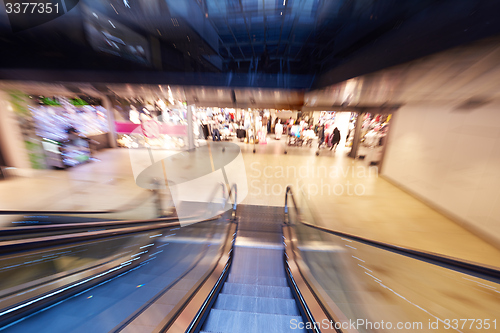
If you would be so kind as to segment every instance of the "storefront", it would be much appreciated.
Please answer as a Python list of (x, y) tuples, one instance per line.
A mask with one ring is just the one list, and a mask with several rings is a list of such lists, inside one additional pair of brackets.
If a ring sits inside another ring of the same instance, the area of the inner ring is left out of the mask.
[(22, 175), (31, 175), (34, 169), (42, 169), (55, 167), (60, 168), (75, 166), (90, 160), (92, 151), (109, 147), (109, 136), (108, 113), (102, 104), (102, 100), (84, 93), (74, 94), (64, 87), (56, 85), (33, 83), (3, 83), (0, 93), (0, 113), (2, 117), (2, 129), (0, 137), (1, 148), (4, 154), (1, 164), (9, 166), (9, 174)]
[(277, 110), (272, 109), (232, 108), (206, 107), (198, 107), (195, 119), (195, 128), (200, 128), (195, 133), (195, 138), (202, 140), (210, 138), (216, 141), (238, 139), (242, 142), (252, 144), (256, 143), (265, 144), (268, 142), (268, 134), (272, 132), (277, 119)]
[(93, 98), (82, 99), (78, 97), (70, 98), (60, 96), (56, 97), (32, 96), (28, 96), (32, 102), (28, 107), (33, 123), (36, 136), (40, 139), (46, 167), (64, 168), (74, 166), (89, 161), (92, 151), (110, 147), (108, 137), (108, 129), (107, 112), (102, 105), (101, 100)]
[(154, 96), (142, 97), (113, 98), (112, 103), (115, 120), (115, 128), (117, 135), (117, 142), (119, 147), (134, 148), (171, 149), (179, 150), (188, 149), (188, 108), (187, 104), (180, 94), (176, 94), (178, 98), (174, 98), (169, 86), (169, 97)]
[(6, 164), (5, 161), (3, 154), (1, 144), (0, 146), (0, 180), (6, 178), (5, 171)]
[(359, 147), (356, 153), (356, 157), (363, 159), (370, 164), (379, 164), (382, 160), (391, 118), (392, 118), (392, 114), (365, 113), (361, 115), (362, 121), (359, 138)]

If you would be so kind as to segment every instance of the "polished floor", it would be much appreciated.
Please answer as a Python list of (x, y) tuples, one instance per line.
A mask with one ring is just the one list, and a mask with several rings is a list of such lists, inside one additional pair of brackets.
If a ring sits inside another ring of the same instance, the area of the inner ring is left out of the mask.
[[(309, 217), (313, 223), (330, 228), (385, 242), (442, 254), (488, 265), (500, 267), (500, 250), (380, 177), (375, 167), (370, 167), (365, 161), (350, 159), (341, 147), (335, 152), (323, 148), (316, 157), (316, 147), (287, 147), (285, 141), (269, 137), (269, 144), (255, 145), (255, 154), (253, 145), (235, 142), (241, 148), (244, 165), (241, 175), (246, 174), (247, 193), (242, 203), (256, 205), (284, 206), (286, 186), (291, 185), (298, 199), (304, 193), (313, 216)], [(150, 191), (136, 185), (130, 160), (131, 155), (128, 149), (110, 149), (97, 153), (98, 160), (66, 170), (38, 170), (33, 177), (14, 177), (0, 182), (0, 209), (37, 210), (90, 210), (134, 208), (133, 212), (117, 214), (118, 218), (130, 218), (153, 217), (156, 213), (154, 202), (149, 196)], [(5, 226), (10, 225), (12, 219), (4, 215), (0, 221)], [(167, 157), (178, 152), (163, 152)], [(192, 173), (193, 169), (186, 168), (186, 173)], [(137, 207), (133, 207), (136, 202), (142, 203)]]

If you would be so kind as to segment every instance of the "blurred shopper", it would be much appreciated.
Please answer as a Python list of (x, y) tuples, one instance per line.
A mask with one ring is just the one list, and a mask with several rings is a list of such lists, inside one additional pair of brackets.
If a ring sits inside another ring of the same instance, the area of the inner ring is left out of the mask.
[(220, 132), (221, 128), (221, 124), (217, 121), (216, 121), (214, 126), (212, 135), (213, 141), (221, 141), (221, 136)]
[(321, 124), (318, 129), (317, 132), (318, 130), (317, 136), (318, 134), (318, 150), (323, 143), (325, 138), (325, 128), (324, 124)]
[(276, 124), (275, 127), (275, 138), (276, 140), (280, 140), (281, 136), (283, 132), (283, 125), (282, 125), (280, 120), (278, 119)]
[(333, 134), (331, 138), (331, 146), (330, 150), (332, 150), (336, 151), (336, 149), (341, 139), (340, 131), (339, 131), (337, 127), (335, 127), (334, 131), (333, 129)]
[(78, 131), (75, 127), (71, 126), (69, 127), (68, 127), (66, 131), (67, 133), (67, 140), (74, 142), (75, 141), (80, 138), (79, 132)]

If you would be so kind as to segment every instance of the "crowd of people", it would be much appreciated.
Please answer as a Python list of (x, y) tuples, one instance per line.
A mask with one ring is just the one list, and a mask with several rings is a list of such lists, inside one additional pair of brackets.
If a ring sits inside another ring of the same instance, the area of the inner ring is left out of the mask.
[[(283, 114), (258, 111), (213, 108), (202, 111), (198, 117), (200, 128), (200, 138), (205, 139), (210, 138), (214, 141), (229, 140), (236, 138), (245, 143), (256, 144), (265, 144), (269, 141), (268, 134), (273, 133), (275, 141), (285, 139), (288, 145), (312, 147), (312, 143), (316, 138), (318, 149), (325, 148), (335, 152), (345, 135), (346, 148), (352, 146), (354, 135), (355, 124), (357, 119), (356, 115), (351, 115), (351, 119), (347, 118), (345, 122), (337, 120), (334, 112), (325, 112), (316, 123), (314, 118), (307, 116), (295, 118), (291, 117), (285, 118)], [(372, 115), (367, 114), (362, 120), (360, 139), (362, 146), (381, 146), (387, 130), (390, 116)]]

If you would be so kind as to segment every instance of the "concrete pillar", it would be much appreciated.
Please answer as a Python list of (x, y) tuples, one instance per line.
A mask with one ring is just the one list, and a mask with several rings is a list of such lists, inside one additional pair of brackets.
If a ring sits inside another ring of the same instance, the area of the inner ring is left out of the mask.
[(352, 112), (337, 112), (335, 118), (334, 126), (338, 128), (340, 132), (341, 137), (341, 141), (339, 143), (339, 148), (340, 146), (343, 150), (344, 149), (347, 135), (351, 113)]
[(159, 39), (153, 36), (150, 36), (151, 54), (151, 61), (156, 70), (162, 70), (161, 46)]
[(361, 132), (363, 121), (364, 118), (366, 113), (362, 112), (358, 113), (358, 117), (357, 117), (354, 135), (353, 143), (351, 151), (348, 156), (352, 158), (356, 158), (357, 151), (360, 143), (361, 136)]
[(29, 160), (19, 122), (10, 101), (10, 96), (6, 93), (0, 90), (0, 144), (7, 166), (16, 168), (27, 171), (32, 169)]
[(194, 139), (193, 114), (195, 111), (195, 106), (193, 105), (188, 105), (187, 110), (187, 130), (188, 146), (188, 150), (192, 150), (195, 148)]
[(388, 130), (383, 144), (382, 151), (381, 159), (378, 166), (379, 170), (379, 173), (381, 173), (383, 169), (384, 162), (387, 149), (387, 146), (390, 144), (391, 136), (390, 137), (392, 126), (393, 126), (395, 117), (397, 117), (397, 111), (396, 109), (390, 114), (392, 114), (390, 122), (388, 126)]
[(115, 122), (114, 111), (113, 106), (109, 97), (104, 95), (101, 96), (103, 102), (103, 106), (107, 111), (106, 118), (107, 116), (108, 128), (108, 138), (110, 146), (110, 147), (115, 148), (117, 147), (117, 136), (115, 126)]

